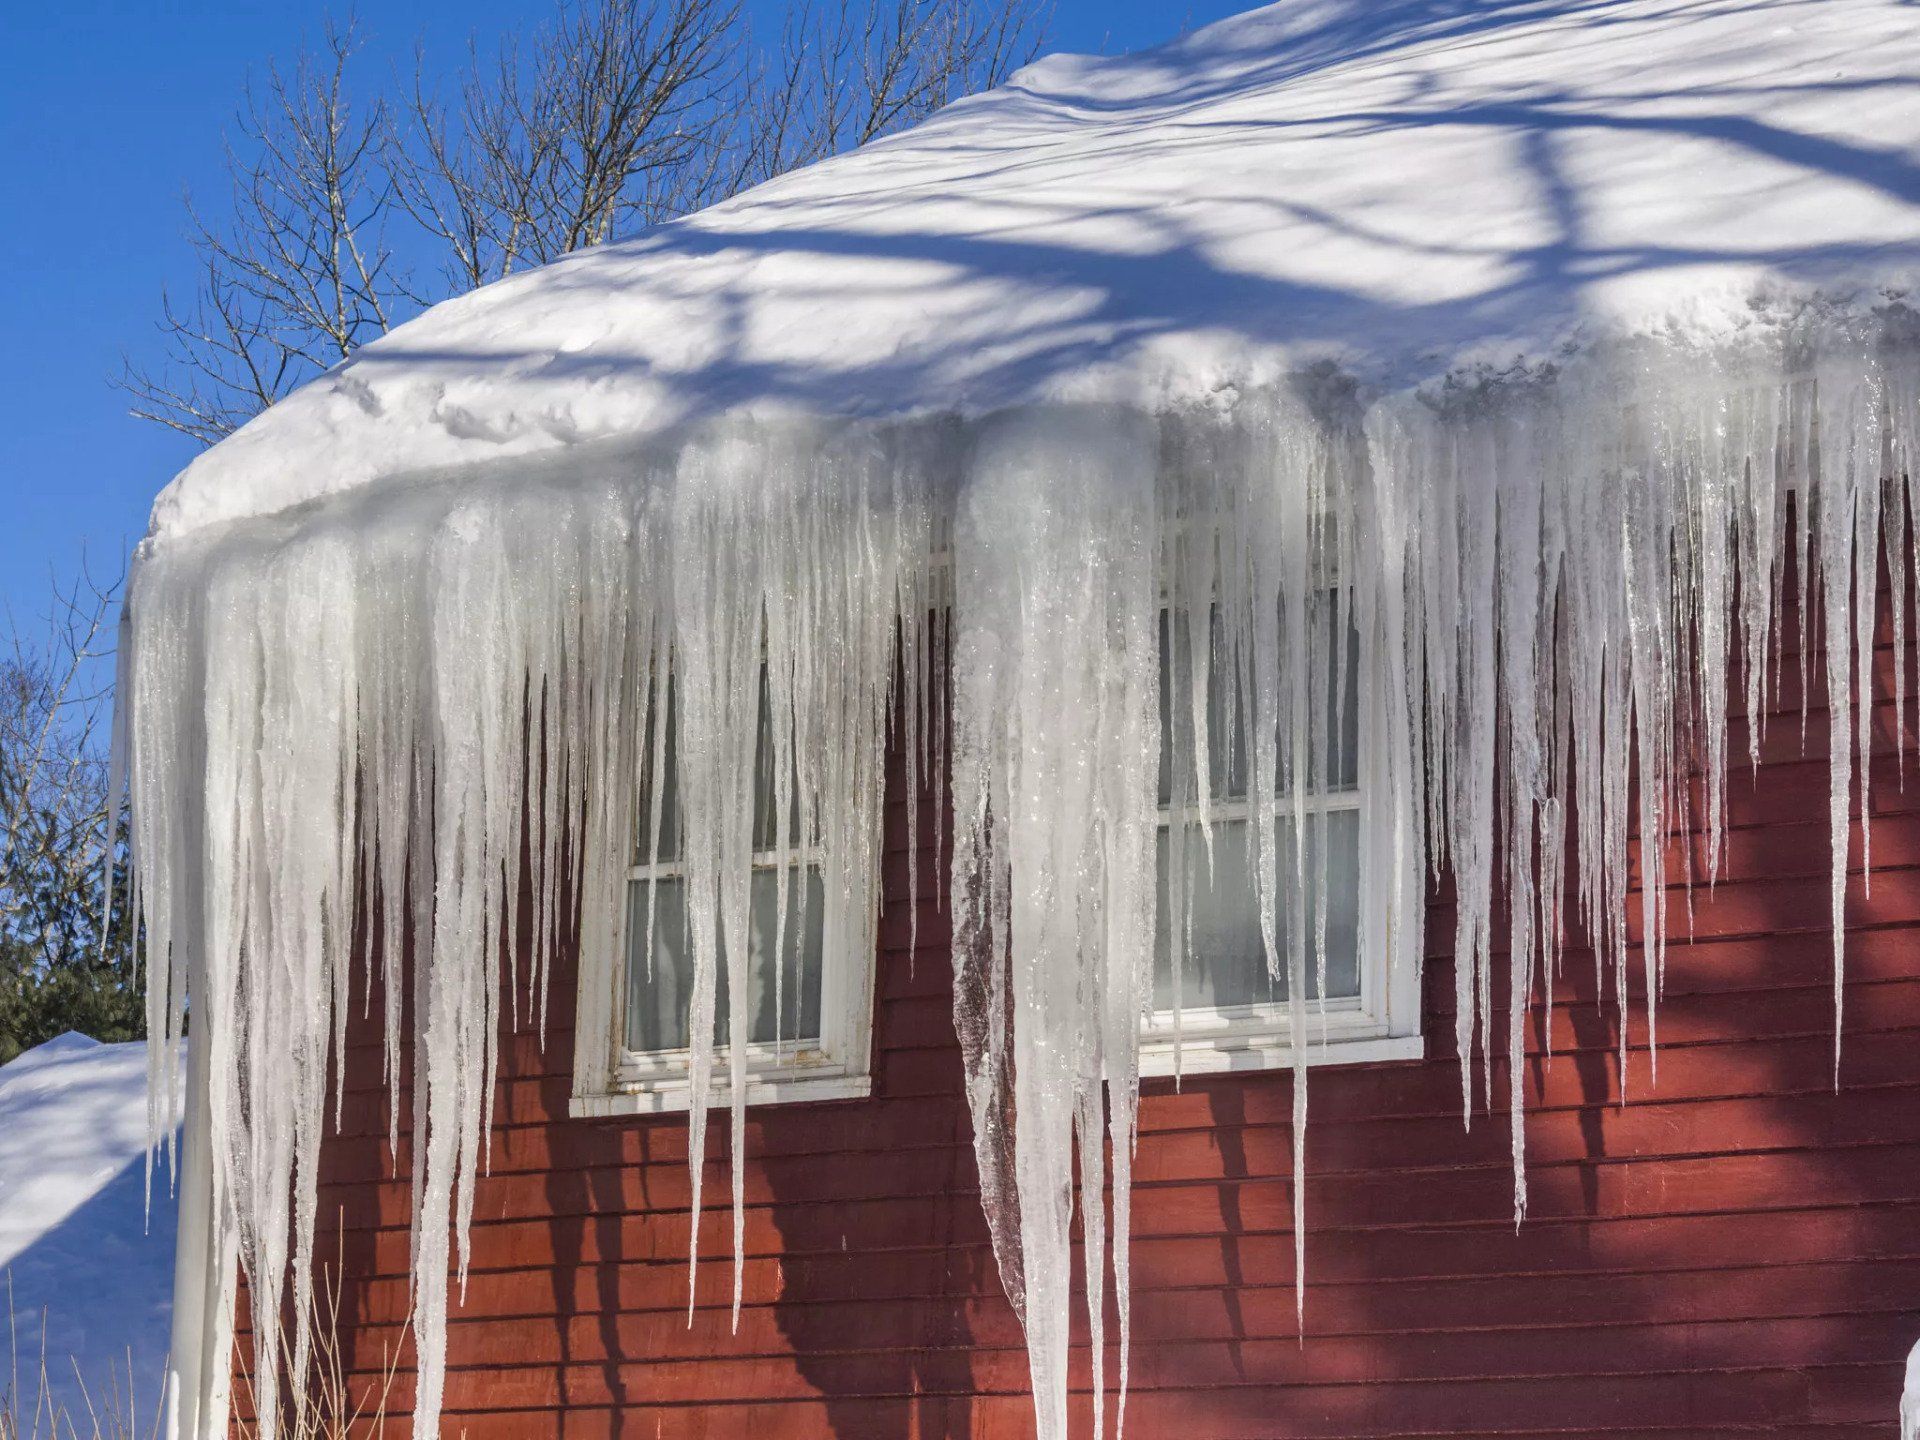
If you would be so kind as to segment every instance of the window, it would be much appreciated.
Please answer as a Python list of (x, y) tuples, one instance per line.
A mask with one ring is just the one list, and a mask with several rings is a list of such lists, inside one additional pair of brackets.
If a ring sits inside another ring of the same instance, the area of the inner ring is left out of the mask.
[[(1284, 777), (1256, 796), (1238, 689), (1218, 623), (1207, 621), (1208, 749), (1204, 797), (1196, 770), (1191, 708), (1179, 677), (1192, 675), (1191, 625), (1175, 611), (1162, 622), (1157, 927), (1151, 1010), (1142, 1025), (1141, 1074), (1150, 1076), (1283, 1067), (1293, 1063), (1286, 978), (1269, 978), (1256, 884), (1258, 820), (1276, 815), (1276, 868), (1295, 872), (1293, 785)], [(1312, 1063), (1416, 1058), (1422, 1053), (1412, 917), (1395, 909), (1422, 902), (1417, 885), (1391, 885), (1399, 828), (1413, 823), (1406, 787), (1368, 784), (1380, 721), (1362, 640), (1349, 629), (1322, 713), (1329, 774), (1308, 777), (1303, 867), (1311, 900), (1299, 922), (1324, 936), (1324, 969), (1307, 958)], [(795, 826), (775, 826), (772, 746), (764, 696), (756, 772), (750, 915), (748, 1104), (868, 1095), (875, 938), (872, 874), (836, 878), (819, 847), (790, 840)], [(692, 966), (671, 696), (662, 710), (660, 785), (642, 785), (636, 798), (621, 944), (582, 958), (574, 1115), (601, 1115), (685, 1109), (688, 1102), (688, 1004)], [(716, 993), (715, 1045), (727, 1038), (728, 998), (723, 967)], [(727, 1101), (727, 1056), (716, 1053), (713, 1102)], [(1292, 921), (1283, 898), (1277, 921), (1282, 943)]]
[[(1227, 663), (1218, 617), (1208, 620), (1206, 706), (1209, 742), (1203, 803), (1190, 708), (1194, 626), (1185, 614), (1164, 612), (1161, 637), (1162, 693), (1157, 927), (1151, 1013), (1143, 1025), (1142, 1074), (1157, 1075), (1275, 1067), (1292, 1064), (1285, 956), (1290, 929), (1304, 934), (1309, 1024), (1316, 1041), (1309, 1062), (1410, 1058), (1420, 1055), (1416, 961), (1397, 941), (1412, 930), (1394, 910), (1393, 885), (1371, 882), (1389, 875), (1393, 805), (1363, 787), (1365, 750), (1374, 730), (1360, 638), (1346, 621), (1345, 652), (1330, 666), (1322, 722), (1327, 774), (1308, 777), (1303, 801), (1306, 854), (1296, 855), (1294, 784), (1282, 774), (1265, 796), (1252, 794), (1250, 759), (1235, 668)], [(1269, 976), (1257, 887), (1257, 819), (1274, 815), (1277, 886), (1276, 936), (1283, 958), (1281, 976)], [(1291, 915), (1289, 896), (1305, 900), (1304, 915)]]
[[(753, 857), (748, 923), (749, 1103), (852, 1098), (869, 1093), (873, 929), (867, 876), (835, 897), (818, 848), (791, 842), (796, 825), (776, 826), (773, 748), (763, 682), (754, 792)], [(601, 1033), (613, 1052), (610, 1079), (574, 1101), (575, 1115), (676, 1110), (689, 1105), (689, 1000), (693, 979), (692, 940), (683, 854), (673, 700), (669, 692), (660, 744), (659, 784), (642, 783), (635, 807), (634, 846), (627, 878), (625, 939), (614, 983), (618, 1000), (606, 1015), (589, 1014), (588, 976), (582, 976), (582, 1040)], [(726, 1104), (730, 1080), (727, 1044), (730, 999), (723, 938), (715, 1001), (713, 1103)]]

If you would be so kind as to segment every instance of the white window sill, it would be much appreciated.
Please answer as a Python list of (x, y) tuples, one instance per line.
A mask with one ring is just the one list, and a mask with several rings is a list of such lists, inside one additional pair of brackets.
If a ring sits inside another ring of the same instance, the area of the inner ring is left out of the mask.
[[(1193, 1034), (1182, 1039), (1177, 1067), (1173, 1040), (1159, 1037), (1142, 1043), (1139, 1071), (1143, 1079), (1289, 1070), (1293, 1062), (1291, 1046), (1278, 1037), (1212, 1036)], [(749, 1106), (832, 1102), (870, 1098), (872, 1076), (836, 1073), (773, 1075), (750, 1079), (745, 1100)], [(630, 1088), (570, 1098), (569, 1115), (576, 1119), (683, 1113), (690, 1108), (690, 1089), (681, 1082), (639, 1083)], [(1309, 1042), (1307, 1064), (1315, 1066), (1417, 1061), (1426, 1057), (1423, 1036), (1336, 1036)], [(711, 1109), (726, 1109), (730, 1104), (730, 1090), (722, 1073), (717, 1073), (708, 1099)]]
[[(1145, 1078), (1204, 1075), (1265, 1070), (1289, 1070), (1293, 1063), (1292, 1047), (1283, 1039), (1274, 1036), (1236, 1037), (1189, 1034), (1180, 1042), (1177, 1071), (1174, 1041), (1169, 1038), (1157, 1038), (1143, 1043), (1140, 1055), (1140, 1074)], [(1333, 1035), (1323, 1043), (1310, 1037), (1307, 1049), (1308, 1066), (1339, 1065), (1419, 1060), (1424, 1058), (1424, 1041), (1421, 1035), (1399, 1036), (1339, 1037)]]
[[(822, 1074), (800, 1073), (749, 1078), (745, 1097), (748, 1107), (776, 1104), (811, 1103), (869, 1098), (873, 1082), (868, 1074), (850, 1075), (836, 1071)], [(575, 1119), (652, 1114), (685, 1113), (690, 1109), (690, 1089), (684, 1082), (639, 1084), (606, 1094), (576, 1095), (570, 1100), (569, 1115)], [(731, 1091), (724, 1077), (724, 1057), (720, 1057), (709, 1097), (710, 1108), (723, 1109), (731, 1105)]]

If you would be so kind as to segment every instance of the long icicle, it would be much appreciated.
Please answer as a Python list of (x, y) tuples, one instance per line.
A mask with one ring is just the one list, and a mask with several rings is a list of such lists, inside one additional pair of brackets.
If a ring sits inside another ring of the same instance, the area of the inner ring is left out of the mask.
[[(1126, 1248), (1141, 1014), (1149, 1004), (1159, 910), (1155, 776), (1163, 713), (1202, 844), (1166, 869), (1168, 919), (1184, 932), (1195, 887), (1243, 841), (1259, 887), (1264, 951), (1291, 1018), (1296, 1263), (1305, 1271), (1305, 1103), (1312, 992), (1328, 975), (1330, 796), (1345, 728), (1325, 712), (1350, 622), (1365, 678), (1358, 771), (1369, 857), (1391, 857), (1394, 920), (1359, 943), (1421, 953), (1420, 880), (1444, 867), (1455, 877), (1456, 1046), (1466, 1110), (1494, 1089), (1494, 904), (1503, 889), (1511, 969), (1504, 997), (1517, 1216), (1524, 1211), (1523, 1011), (1558, 973), (1563, 920), (1592, 944), (1596, 977), (1618, 1011), (1624, 1092), (1630, 969), (1656, 1007), (1670, 926), (1663, 856), (1670, 835), (1702, 827), (1708, 884), (1724, 861), (1729, 684), (1742, 673), (1753, 763), (1789, 563), (1826, 658), (1836, 1048), (1841, 1015), (1848, 846), (1856, 785), (1865, 851), (1880, 556), (1904, 566), (1914, 545), (1915, 346), (1840, 332), (1706, 353), (1645, 344), (1548, 370), (1368, 401), (1331, 373), (1178, 415), (1050, 407), (975, 423), (722, 425), (616, 466), (480, 476), (143, 546), (130, 587), (119, 718), (154, 1036), (207, 1045), (215, 1206), (252, 1285), (263, 1403), (285, 1363), (304, 1366), (319, 1144), (350, 1062), (343, 1025), (353, 983), (379, 985), (391, 1086), (413, 1046), (414, 1297), (420, 1364), (415, 1433), (434, 1434), (444, 1393), (445, 1331), (488, 1139), (501, 1016), (541, 1014), (552, 953), (577, 913), (582, 984), (619, 984), (637, 807), (673, 673), (688, 890), (695, 898), (695, 1194), (722, 956), (738, 1016), (751, 908), (753, 777), (764, 731), (783, 836), (823, 855), (830, 898), (877, 864), (886, 722), (897, 703), (941, 730), (926, 702), (943, 631), (930, 625), (933, 536), (954, 533), (951, 664), (955, 1001), (985, 1203), (1007, 1293), (1026, 1324), (1044, 1436), (1064, 1427), (1071, 1157), (1078, 1152), (1090, 1267), (1110, 1238), (1126, 1388)], [(747, 1046), (726, 1035), (738, 1261)], [(1212, 772), (1244, 755), (1247, 829), (1229, 837)], [(1162, 605), (1195, 640), (1161, 681)], [(156, 1114), (179, 1084), (169, 1043), (154, 1046)], [(1897, 584), (1898, 636), (1912, 635), (1920, 588)], [(359, 979), (353, 935), (364, 918), (379, 939)], [(1629, 863), (1637, 839), (1641, 896), (1629, 930)], [(1099, 1221), (1103, 1127), (1113, 1226)], [(283, 1357), (272, 1339), (283, 1303), (296, 1317)], [(915, 693), (892, 694), (897, 658)]]

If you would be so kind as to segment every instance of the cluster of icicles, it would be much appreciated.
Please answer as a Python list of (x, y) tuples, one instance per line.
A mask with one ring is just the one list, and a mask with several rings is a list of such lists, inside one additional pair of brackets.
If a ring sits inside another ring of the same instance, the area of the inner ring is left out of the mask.
[[(954, 994), (984, 1203), (1004, 1284), (1025, 1325), (1040, 1436), (1067, 1429), (1071, 1215), (1083, 1220), (1096, 1430), (1104, 1413), (1103, 1256), (1111, 1253), (1124, 1417), (1128, 1214), (1141, 1017), (1152, 999), (1161, 728), (1174, 733), (1173, 804), (1207, 826), (1211, 754), (1239, 746), (1255, 792), (1289, 797), (1249, 825), (1268, 963), (1292, 999), (1295, 1177), (1306, 1127), (1309, 966), (1325, 966), (1325, 880), (1304, 857), (1345, 725), (1326, 708), (1359, 635), (1359, 782), (1376, 818), (1372, 883), (1396, 887), (1397, 934), (1359, 939), (1419, 955), (1423, 885), (1444, 866), (1457, 884), (1458, 1048), (1468, 1109), (1504, 1009), (1518, 1216), (1523, 1211), (1521, 1018), (1555, 973), (1563, 931), (1582, 927), (1623, 1010), (1635, 958), (1656, 996), (1669, 920), (1662, 885), (1641, 887), (1641, 945), (1628, 940), (1629, 837), (1700, 828), (1709, 883), (1722, 857), (1732, 685), (1757, 718), (1776, 679), (1778, 599), (1795, 576), (1823, 644), (1830, 701), (1836, 1016), (1850, 793), (1867, 776), (1877, 567), (1891, 559), (1894, 625), (1905, 625), (1917, 352), (1876, 330), (1783, 353), (1665, 355), (1650, 347), (1549, 373), (1367, 403), (1332, 373), (1166, 415), (1062, 406), (966, 422), (723, 425), (649, 450), (368, 494), (313, 511), (150, 544), (138, 558), (124, 631), (121, 725), (155, 1033), (207, 1047), (215, 1226), (250, 1280), (260, 1433), (270, 1440), (282, 1376), (306, 1374), (321, 1137), (339, 1103), (345, 1018), (362, 993), (383, 997), (390, 1087), (411, 1045), (416, 1436), (439, 1434), (450, 1292), (464, 1279), (476, 1177), (485, 1160), (502, 1012), (527, 994), (542, 1011), (555, 947), (577, 944), (583, 986), (618, 986), (637, 805), (673, 714), (693, 958), (691, 1163), (696, 1214), (719, 1047), (731, 1098), (736, 1312), (739, 1286), (744, 1036), (709, 1044), (719, 983), (743, 1016), (757, 736), (771, 733), (777, 816), (825, 857), (831, 894), (875, 868), (890, 723), (913, 774), (951, 783)], [(1211, 620), (1163, 672), (1162, 611)], [(153, 1046), (157, 1114), (179, 1082), (169, 1044)], [(1510, 995), (1493, 996), (1495, 930), (1510, 934)], [(608, 1056), (580, 1054), (580, 1083), (604, 1089)], [(513, 935), (530, 935), (533, 974), (514, 974)], [(1175, 866), (1166, 905), (1182, 914), (1191, 877)], [(1294, 1185), (1296, 1264), (1307, 1218)]]

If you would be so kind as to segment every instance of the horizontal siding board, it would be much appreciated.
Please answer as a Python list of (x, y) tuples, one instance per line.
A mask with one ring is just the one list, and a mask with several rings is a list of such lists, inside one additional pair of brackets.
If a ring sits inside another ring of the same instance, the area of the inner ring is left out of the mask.
[[(1656, 1096), (1663, 1102), (1832, 1092), (1833, 1046), (1829, 1011), (1803, 1017), (1795, 1036), (1744, 1041), (1731, 1032), (1707, 1043), (1661, 1045), (1657, 1091), (1648, 1086), (1649, 1059), (1643, 1048), (1630, 1055), (1630, 1099)], [(1451, 1038), (1429, 1032), (1428, 1043), (1440, 1055), (1425, 1064), (1397, 1063), (1339, 1068), (1314, 1082), (1310, 1129), (1362, 1120), (1424, 1116), (1460, 1118), (1458, 1068), (1447, 1056)], [(1248, 1078), (1195, 1077), (1176, 1093), (1172, 1079), (1145, 1082), (1142, 1130), (1207, 1127), (1230, 1122), (1289, 1123), (1291, 1114), (1290, 1079), (1266, 1074)], [(1550, 1125), (1559, 1111), (1592, 1109), (1618, 1101), (1612, 1037), (1603, 1030), (1589, 1038), (1589, 1065), (1564, 1050), (1539, 1067), (1529, 1067), (1530, 1116)], [(1847, 1092), (1920, 1083), (1920, 1036), (1911, 1030), (1861, 1031), (1874, 1007), (1863, 1002), (1854, 1004), (1841, 1064)], [(503, 1081), (497, 1113), (503, 1130), (537, 1125), (581, 1123), (658, 1128), (661, 1145), (685, 1143), (668, 1137), (685, 1126), (684, 1117), (566, 1123), (539, 1109), (543, 1098), (558, 1101), (563, 1117), (568, 1081), (556, 1079), (530, 1082)], [(799, 1131), (830, 1110), (844, 1109), (854, 1116), (883, 1114), (897, 1099), (960, 1101), (951, 1094), (886, 1091), (880, 1101), (769, 1108), (749, 1113), (748, 1140), (750, 1162), (756, 1138), (781, 1128)], [(350, 1104), (343, 1129), (348, 1136), (385, 1136), (385, 1103), (356, 1126)]]
[[(1612, 1418), (1628, 1423), (1661, 1412), (1693, 1424), (1758, 1426), (1781, 1419), (1811, 1419), (1811, 1378), (1806, 1370), (1757, 1370), (1730, 1374), (1574, 1375), (1543, 1379), (1498, 1377), (1456, 1381), (1296, 1385), (1238, 1380), (1224, 1355), (1216, 1376), (1210, 1367), (1167, 1390), (1136, 1387), (1129, 1404), (1129, 1418), (1149, 1434), (1170, 1434), (1199, 1424), (1210, 1440), (1242, 1435), (1271, 1440), (1281, 1423), (1288, 1435), (1356, 1438), (1395, 1427), (1393, 1416), (1418, 1413), (1434, 1434), (1450, 1434), (1498, 1415), (1510, 1433), (1538, 1434)], [(806, 1390), (785, 1360), (743, 1363), (717, 1393), (676, 1367), (584, 1367), (495, 1370), (471, 1377), (449, 1376), (448, 1410), (502, 1405), (525, 1409), (609, 1405), (718, 1408)], [(816, 1361), (822, 1386), (837, 1394), (911, 1399), (928, 1392), (979, 1401), (981, 1390), (958, 1365), (950, 1371), (922, 1353), (905, 1356)], [(995, 1434), (1021, 1434), (1024, 1371), (1010, 1371), (989, 1394), (1016, 1402)], [(883, 1430), (846, 1432), (831, 1422), (816, 1433), (883, 1434)]]
[[(1570, 1113), (1529, 1126), (1527, 1154), (1532, 1172), (1568, 1163), (1611, 1164), (1634, 1160), (1901, 1144), (1916, 1137), (1920, 1084), (1837, 1094), (1829, 1091), (1676, 1102), (1657, 1099)], [(652, 1131), (622, 1146), (618, 1132), (528, 1130), (497, 1142), (489, 1176), (481, 1178), (479, 1214), (512, 1213), (536, 1187), (540, 1204), (562, 1214), (571, 1194), (580, 1213), (634, 1212), (686, 1206), (688, 1177), (682, 1144), (648, 1144)], [(970, 1140), (926, 1138), (921, 1143), (850, 1148), (811, 1154), (759, 1155), (744, 1177), (749, 1204), (875, 1197), (945, 1188), (972, 1168)], [(1309, 1176), (1358, 1172), (1376, 1174), (1458, 1167), (1478, 1148), (1455, 1114), (1426, 1118), (1310, 1123), (1306, 1160)], [(1180, 1183), (1242, 1173), (1256, 1177), (1289, 1172), (1292, 1134), (1286, 1124), (1237, 1121), (1224, 1116), (1214, 1125), (1143, 1133), (1135, 1156), (1135, 1184)], [(404, 1206), (410, 1197), (406, 1179), (392, 1180), (383, 1161), (357, 1175), (334, 1174), (322, 1187), (329, 1208), (372, 1196)], [(726, 1173), (725, 1160), (708, 1160), (708, 1184)]]
[[(1620, 1217), (1802, 1208), (1833, 1196), (1836, 1173), (1844, 1172), (1846, 1203), (1863, 1204), (1910, 1198), (1920, 1169), (1920, 1143), (1537, 1165), (1529, 1167), (1530, 1219), (1583, 1218), (1599, 1224)], [(1511, 1213), (1512, 1185), (1502, 1143), (1480, 1145), (1481, 1160), (1432, 1166), (1350, 1170), (1309, 1179), (1310, 1232), (1480, 1222)], [(951, 1166), (940, 1163), (925, 1178), (882, 1164), (883, 1188), (861, 1186), (859, 1195), (748, 1198), (744, 1216), (749, 1251), (794, 1249), (794, 1234), (808, 1237), (799, 1248), (912, 1243), (917, 1228), (949, 1201), (977, 1205), (973, 1191), (939, 1182)], [(665, 1171), (639, 1182), (630, 1172), (608, 1171), (604, 1187), (578, 1183), (580, 1176), (482, 1178), (477, 1190), (473, 1230), (476, 1256), (493, 1228), (527, 1228), (544, 1222), (636, 1220), (659, 1238), (675, 1236), (683, 1254), (689, 1221), (687, 1175)], [(1135, 1186), (1135, 1236), (1289, 1231), (1293, 1209), (1289, 1185), (1279, 1171), (1187, 1181), (1143, 1181)], [(374, 1227), (405, 1231), (410, 1216), (405, 1185), (349, 1187), (323, 1200), (322, 1213), (340, 1217), (344, 1230)], [(731, 1227), (725, 1203), (702, 1215), (702, 1227)]]
[[(1592, 1276), (1681, 1276), (1704, 1282), (1719, 1271), (1858, 1263), (1877, 1270), (1887, 1262), (1920, 1260), (1920, 1200), (1881, 1206), (1833, 1205), (1818, 1209), (1624, 1221), (1598, 1228), (1581, 1221), (1532, 1221), (1518, 1232), (1489, 1223), (1464, 1244), (1460, 1228), (1314, 1232), (1307, 1287), (1313, 1295), (1342, 1285), (1401, 1286), (1436, 1280), (1495, 1281)], [(984, 1297), (1002, 1304), (985, 1243), (957, 1241), (881, 1252), (749, 1255), (743, 1275), (746, 1306)], [(581, 1313), (612, 1301), (614, 1310), (668, 1309), (683, 1315), (687, 1298), (685, 1257), (625, 1258), (611, 1246), (606, 1253), (569, 1254), (568, 1260), (497, 1269), (474, 1267), (463, 1313), (479, 1317)], [(1290, 1290), (1291, 1238), (1281, 1234), (1241, 1234), (1230, 1237), (1141, 1239), (1133, 1246), (1137, 1295), (1256, 1283), (1247, 1277), (1280, 1276)], [(363, 1235), (345, 1246), (345, 1260), (356, 1276), (354, 1315), (374, 1323), (396, 1323), (405, 1312), (405, 1253), (397, 1249), (382, 1269)], [(728, 1305), (732, 1270), (723, 1249), (703, 1266), (693, 1294), (702, 1309)]]
[[(1818, 1357), (1849, 1358), (1863, 1337), (1891, 1346), (1920, 1319), (1914, 1284), (1920, 1265), (1905, 1261), (1857, 1290), (1841, 1267), (1782, 1267), (1700, 1275), (1686, 1304), (1647, 1314), (1670, 1277), (1558, 1277), (1394, 1287), (1391, 1309), (1383, 1313), (1355, 1288), (1314, 1290), (1306, 1337), (1334, 1349), (1300, 1346), (1291, 1287), (1268, 1285), (1139, 1291), (1135, 1306), (1143, 1363), (1165, 1346), (1204, 1347), (1244, 1342), (1278, 1342), (1294, 1353), (1276, 1369), (1291, 1383), (1311, 1383), (1325, 1354), (1368, 1355), (1370, 1365), (1405, 1379), (1502, 1373), (1502, 1366), (1526, 1363), (1530, 1373), (1567, 1373), (1608, 1356), (1616, 1373), (1635, 1368), (1619, 1357), (1657, 1344), (1668, 1357), (1689, 1353), (1699, 1368), (1739, 1368)], [(658, 1364), (706, 1364), (722, 1371), (737, 1359), (779, 1357), (803, 1334), (812, 1353), (857, 1354), (911, 1342), (917, 1349), (1001, 1350), (1025, 1365), (1020, 1328), (1009, 1308), (990, 1297), (829, 1302), (803, 1301), (745, 1308), (737, 1331), (724, 1303), (696, 1309), (690, 1325), (684, 1307), (563, 1310), (558, 1324), (528, 1325), (544, 1313), (455, 1320), (453, 1328), (462, 1367), (615, 1361), (639, 1357)], [(364, 1320), (349, 1338), (347, 1355), (373, 1369), (406, 1338), (395, 1322)], [(1074, 1345), (1087, 1345), (1086, 1324), (1075, 1321)]]
[[(1637, 954), (1630, 956), (1627, 1097), (1622, 1107), (1613, 994), (1596, 994), (1591, 955), (1573, 935), (1554, 992), (1526, 1024), (1530, 1212), (1514, 1230), (1505, 1112), (1481, 1113), (1463, 1130), (1452, 1036), (1453, 900), (1443, 884), (1429, 904), (1423, 1006), (1428, 1060), (1317, 1071), (1307, 1140), (1308, 1268), (1304, 1330), (1297, 1334), (1292, 1280), (1291, 1081), (1285, 1074), (1149, 1081), (1143, 1091), (1133, 1234), (1135, 1356), (1127, 1432), (1140, 1437), (1501, 1437), (1831, 1440), (1889, 1432), (1904, 1350), (1920, 1333), (1920, 770), (1898, 758), (1888, 630), (1883, 620), (1870, 771), (1871, 873), (1857, 819), (1849, 831), (1847, 1028), (1838, 1095), (1833, 1090), (1824, 695), (1815, 643), (1803, 743), (1795, 639), (1768, 700), (1760, 774), (1746, 772), (1745, 697), (1735, 689), (1724, 859), (1716, 886), (1704, 885), (1706, 852), (1698, 780), (1661, 853), (1673, 928), (1654, 1085)], [(692, 1325), (688, 1325), (686, 1128), (680, 1116), (570, 1121), (573, 959), (563, 955), (545, 1034), (527, 1016), (504, 1027), (490, 1175), (478, 1185), (470, 1283), (451, 1327), (448, 1432), (480, 1440), (809, 1436), (1024, 1440), (1033, 1432), (1019, 1328), (1000, 1291), (979, 1207), (956, 1047), (933, 797), (916, 797), (919, 854), (908, 867), (908, 810), (895, 755), (886, 810), (872, 1100), (750, 1111), (743, 1311), (734, 1331), (724, 1117), (714, 1117)], [(402, 1358), (392, 1410), (403, 1417), (412, 1378), (405, 1340), (409, 1078), (403, 1062), (398, 1149), (389, 1146), (385, 1060), (377, 1023), (350, 1023), (342, 1125), (323, 1156), (323, 1249), (344, 1270), (345, 1353), (371, 1385), (390, 1351)], [(1088, 1437), (1086, 1327), (1075, 1321), (1073, 1435)]]

